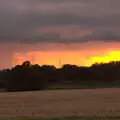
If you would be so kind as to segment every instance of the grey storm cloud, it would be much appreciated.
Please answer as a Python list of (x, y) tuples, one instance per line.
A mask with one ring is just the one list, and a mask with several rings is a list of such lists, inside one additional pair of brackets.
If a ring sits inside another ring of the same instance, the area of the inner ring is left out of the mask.
[(92, 40), (99, 40), (112, 41), (120, 41), (120, 31), (116, 30), (104, 30), (100, 31), (96, 31), (94, 32), (90, 35), (83, 37), (84, 40), (89, 40), (87, 39)]
[[(120, 27), (120, 0), (0, 0), (0, 41), (2, 42), (6, 41), (7, 42), (19, 42), (19, 41), (23, 43), (26, 42), (46, 42), (54, 42), (79, 41), (100, 40), (109, 41), (114, 40), (119, 41), (120, 35), (119, 29), (115, 29)], [(43, 33), (36, 32), (37, 29), (45, 26), (64, 26), (69, 25), (76, 25), (81, 26), (86, 29), (94, 29), (91, 34), (87, 35), (77, 38), (62, 38), (61, 39), (60, 34), (52, 33)]]
[(119, 42), (120, 40), (120, 31), (112, 29), (106, 30), (100, 29), (102, 30), (98, 30), (94, 31), (90, 34), (80, 37), (82, 38), (77, 38), (73, 40), (76, 42), (80, 42), (81, 40), (81, 42), (96, 41), (113, 42), (111, 41), (114, 41)]

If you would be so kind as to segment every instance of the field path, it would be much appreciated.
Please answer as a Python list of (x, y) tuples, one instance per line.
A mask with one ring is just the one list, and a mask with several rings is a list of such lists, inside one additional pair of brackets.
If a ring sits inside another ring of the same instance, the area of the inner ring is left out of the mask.
[(93, 115), (102, 116), (120, 116), (120, 89), (118, 88), (113, 88), (109, 89), (104, 89), (84, 90), (68, 90), (48, 91), (28, 92), (16, 92), (12, 93), (8, 92), (8, 93), (1, 92), (0, 95), (0, 117), (20, 116), (24, 116), (43, 117), (54, 117), (73, 116), (95, 116)]

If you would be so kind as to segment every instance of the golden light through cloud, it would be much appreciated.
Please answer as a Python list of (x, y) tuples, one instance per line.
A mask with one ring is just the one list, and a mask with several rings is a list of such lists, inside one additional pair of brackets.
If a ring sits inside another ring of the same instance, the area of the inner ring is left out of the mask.
[(109, 52), (102, 56), (103, 55), (99, 56), (95, 56), (90, 59), (90, 64), (93, 63), (97, 63), (95, 62), (100, 63), (107, 63), (111, 61), (120, 61), (120, 51), (109, 51)]

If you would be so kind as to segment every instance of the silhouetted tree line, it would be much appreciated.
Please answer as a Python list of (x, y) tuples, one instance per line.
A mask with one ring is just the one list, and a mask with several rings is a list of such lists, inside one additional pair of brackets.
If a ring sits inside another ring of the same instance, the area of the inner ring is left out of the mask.
[(37, 90), (41, 90), (48, 89), (49, 87), (49, 85), (59, 84), (61, 83), (65, 84), (67, 83), (73, 85), (73, 84), (80, 85), (96, 86), (101, 85), (120, 85), (120, 61), (113, 62), (107, 63), (93, 64), (93, 65), (89, 67), (85, 67), (81, 66), (81, 67), (74, 65), (67, 64), (62, 66), (62, 68), (56, 68), (55, 66), (45, 65), (41, 66), (37, 64), (32, 65), (29, 61), (25, 61), (22, 65), (16, 65), (14, 68), (2, 70), (0, 72), (0, 88), (6, 89), (6, 91), (20, 91)]

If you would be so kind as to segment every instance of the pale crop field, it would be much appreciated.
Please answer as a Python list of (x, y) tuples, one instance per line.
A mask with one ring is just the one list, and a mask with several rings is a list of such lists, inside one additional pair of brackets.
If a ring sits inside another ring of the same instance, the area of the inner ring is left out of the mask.
[(108, 89), (103, 89), (83, 90), (66, 90), (48, 91), (28, 92), (16, 92), (12, 93), (8, 92), (4, 92), (0, 93), (0, 117), (15, 117), (20, 116), (39, 117), (50, 117), (56, 117), (75, 116), (112, 116), (112, 117), (116, 116), (120, 116), (120, 89), (118, 88), (112, 88)]

